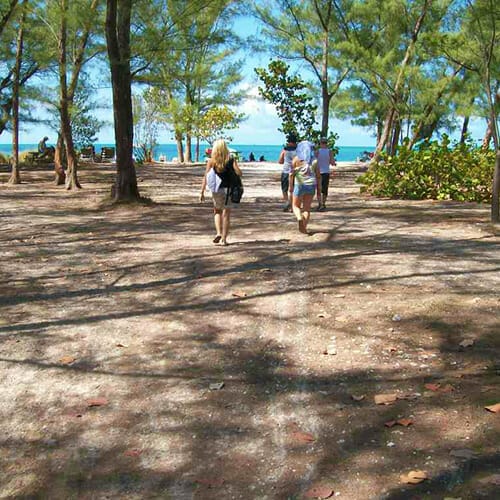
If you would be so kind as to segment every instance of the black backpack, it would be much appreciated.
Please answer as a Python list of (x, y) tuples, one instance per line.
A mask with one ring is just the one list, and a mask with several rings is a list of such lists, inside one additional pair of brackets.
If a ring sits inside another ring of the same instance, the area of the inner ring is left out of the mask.
[(241, 179), (234, 169), (234, 160), (231, 158), (226, 164), (223, 171), (217, 174), (221, 179), (221, 187), (227, 188), (226, 201), (226, 205), (229, 199), (233, 203), (239, 203), (242, 197), (243, 193), (243, 187)]

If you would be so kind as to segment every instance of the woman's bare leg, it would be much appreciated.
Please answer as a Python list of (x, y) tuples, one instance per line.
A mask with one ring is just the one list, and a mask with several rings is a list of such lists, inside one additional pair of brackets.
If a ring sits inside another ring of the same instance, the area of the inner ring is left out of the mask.
[(303, 196), (299, 196), (293, 195), (293, 210), (294, 214), (297, 218), (299, 231), (302, 233), (306, 233), (305, 225), (305, 221), (303, 215), (303, 213), (301, 207), (303, 203)]
[(294, 195), (293, 194), (292, 202), (292, 206), (293, 212), (295, 216), (298, 221), (302, 220), (302, 215), (301, 206), (302, 202), (301, 197)]
[(310, 218), (311, 206), (313, 199), (313, 195), (307, 194), (306, 193), (303, 197), (303, 212), (304, 228), (307, 232), (307, 226)]
[(218, 209), (214, 209), (214, 220), (217, 237), (222, 235), (222, 210)]
[(230, 225), (230, 212), (231, 212), (229, 208), (225, 208), (223, 211), (222, 216), (222, 238), (220, 242), (223, 245), (227, 244), (227, 237), (229, 233)]

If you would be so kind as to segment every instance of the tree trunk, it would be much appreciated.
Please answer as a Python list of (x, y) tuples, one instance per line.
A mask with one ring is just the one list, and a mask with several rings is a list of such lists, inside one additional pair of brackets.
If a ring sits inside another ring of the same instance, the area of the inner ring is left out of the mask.
[(13, 121), (12, 145), (11, 174), (8, 183), (11, 184), (19, 184), (21, 181), (19, 166), (19, 102), (20, 76), (21, 64), (23, 56), (24, 28), (24, 24), (26, 13), (26, 8), (27, 0), (23, 0), (22, 11), (18, 32), (16, 54), (16, 60), (13, 75), (12, 103), (13, 103), (12, 111)]
[(117, 176), (112, 191), (113, 201), (136, 201), (140, 199), (135, 168), (133, 160), (133, 121), (131, 87), (130, 54), (130, 32), (132, 0), (107, 0), (106, 25), (106, 35), (108, 54), (110, 63), (113, 99), (114, 125), (116, 149)]
[(180, 163), (184, 163), (184, 153), (182, 139), (183, 139), (182, 132), (176, 130), (175, 135), (177, 147), (178, 162)]
[(376, 144), (378, 144), (380, 142), (383, 130), (383, 121), (379, 118), (377, 118), (376, 123)]
[(374, 156), (374, 160), (376, 160), (387, 144), (392, 130), (394, 117), (396, 113), (396, 111), (392, 105), (388, 112), (384, 121), (383, 129), (378, 142), (376, 148)]
[(496, 157), (494, 173), (492, 189), (491, 217), (492, 222), (496, 223), (500, 223), (500, 149), (497, 148), (496, 153)]
[(192, 139), (190, 134), (189, 131), (186, 135), (186, 141), (185, 158), (185, 162), (188, 163), (192, 163), (191, 147), (191, 143)]
[(489, 118), (487, 121), (487, 126), (484, 137), (482, 143), (482, 149), (485, 150), (489, 149), (493, 133), (491, 125), (491, 121)]
[(200, 140), (199, 136), (196, 137), (195, 154), (195, 161), (198, 162), (199, 162), (200, 144)]
[(67, 73), (67, 0), (61, 0), (61, 21), (59, 43), (59, 64), (60, 108), (60, 123), (62, 136), (65, 146), (67, 161), (66, 189), (70, 189), (81, 188), (77, 175), (77, 160), (74, 148), (71, 125), (68, 94)]
[(464, 119), (461, 133), (460, 144), (465, 144), (466, 138), (467, 138), (469, 121), (470, 121), (470, 116), (465, 116)]
[(322, 114), (321, 137), (328, 137), (329, 108), (330, 98), (328, 90), (328, 76), (329, 56), (329, 34), (327, 30), (324, 34), (323, 45), (322, 75), (321, 83), (322, 105)]
[(59, 131), (54, 156), (55, 176), (54, 183), (57, 185), (64, 185), (66, 180), (66, 176), (64, 168), (65, 161), (64, 160), (64, 144), (62, 136)]
[(389, 150), (390, 155), (394, 156), (396, 152), (399, 142), (399, 138), (401, 131), (401, 121), (398, 117), (398, 119), (394, 120), (394, 122), (390, 147), (390, 152)]

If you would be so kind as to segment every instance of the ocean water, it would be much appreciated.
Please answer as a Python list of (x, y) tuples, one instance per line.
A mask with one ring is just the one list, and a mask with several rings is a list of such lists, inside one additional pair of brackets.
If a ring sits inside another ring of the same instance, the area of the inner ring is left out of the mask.
[[(240, 158), (247, 159), (252, 151), (257, 160), (263, 155), (266, 160), (276, 162), (284, 145), (248, 145), (230, 144), (230, 148), (239, 152)], [(339, 153), (336, 157), (337, 161), (355, 161), (358, 157), (362, 156), (363, 151), (374, 151), (373, 146), (339, 146)], [(159, 160), (160, 156), (165, 156), (167, 160), (171, 160), (177, 156), (177, 149), (175, 144), (162, 144), (155, 147), (153, 156), (155, 160)], [(37, 151), (37, 144), (20, 144), (19, 149), (20, 152), (27, 151)], [(9, 155), (11, 152), (11, 144), (0, 144), (0, 152)], [(96, 153), (100, 153), (100, 148), (104, 146), (114, 146), (113, 144), (97, 143), (95, 146)], [(208, 145), (200, 145), (200, 160), (203, 161), (205, 155), (204, 153)], [(192, 152), (192, 158), (195, 159), (195, 152), (193, 147)]]

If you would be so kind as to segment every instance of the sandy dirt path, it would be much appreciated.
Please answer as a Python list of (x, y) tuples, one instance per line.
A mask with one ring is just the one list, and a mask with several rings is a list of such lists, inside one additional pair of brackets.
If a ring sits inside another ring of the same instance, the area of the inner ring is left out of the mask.
[[(50, 171), (23, 172), (23, 185), (7, 186), (8, 173), (0, 172), (1, 253), (0, 318), (0, 498), (33, 498), (300, 499), (329, 494), (350, 500), (412, 498), (499, 498), (500, 416), (484, 408), (500, 402), (499, 233), (488, 223), (489, 206), (448, 202), (379, 200), (361, 196), (355, 181), (359, 168), (347, 164), (337, 168), (326, 213), (313, 213), (309, 236), (299, 234), (292, 216), (281, 210), (277, 165), (244, 166), (245, 199), (233, 215), (233, 228), (227, 248), (214, 246), (210, 202), (197, 203), (203, 167), (147, 166), (138, 169), (140, 192), (155, 202), (147, 206), (99, 208), (113, 178), (113, 166), (85, 166), (80, 173), (84, 189), (74, 193), (52, 186)], [(405, 485), (399, 476), (413, 470), (424, 470), (428, 478), (419, 485)], [(374, 395), (394, 394), (391, 405), (375, 405)], [(404, 417), (412, 425), (384, 425)], [(334, 343), (337, 354), (323, 354)]]

